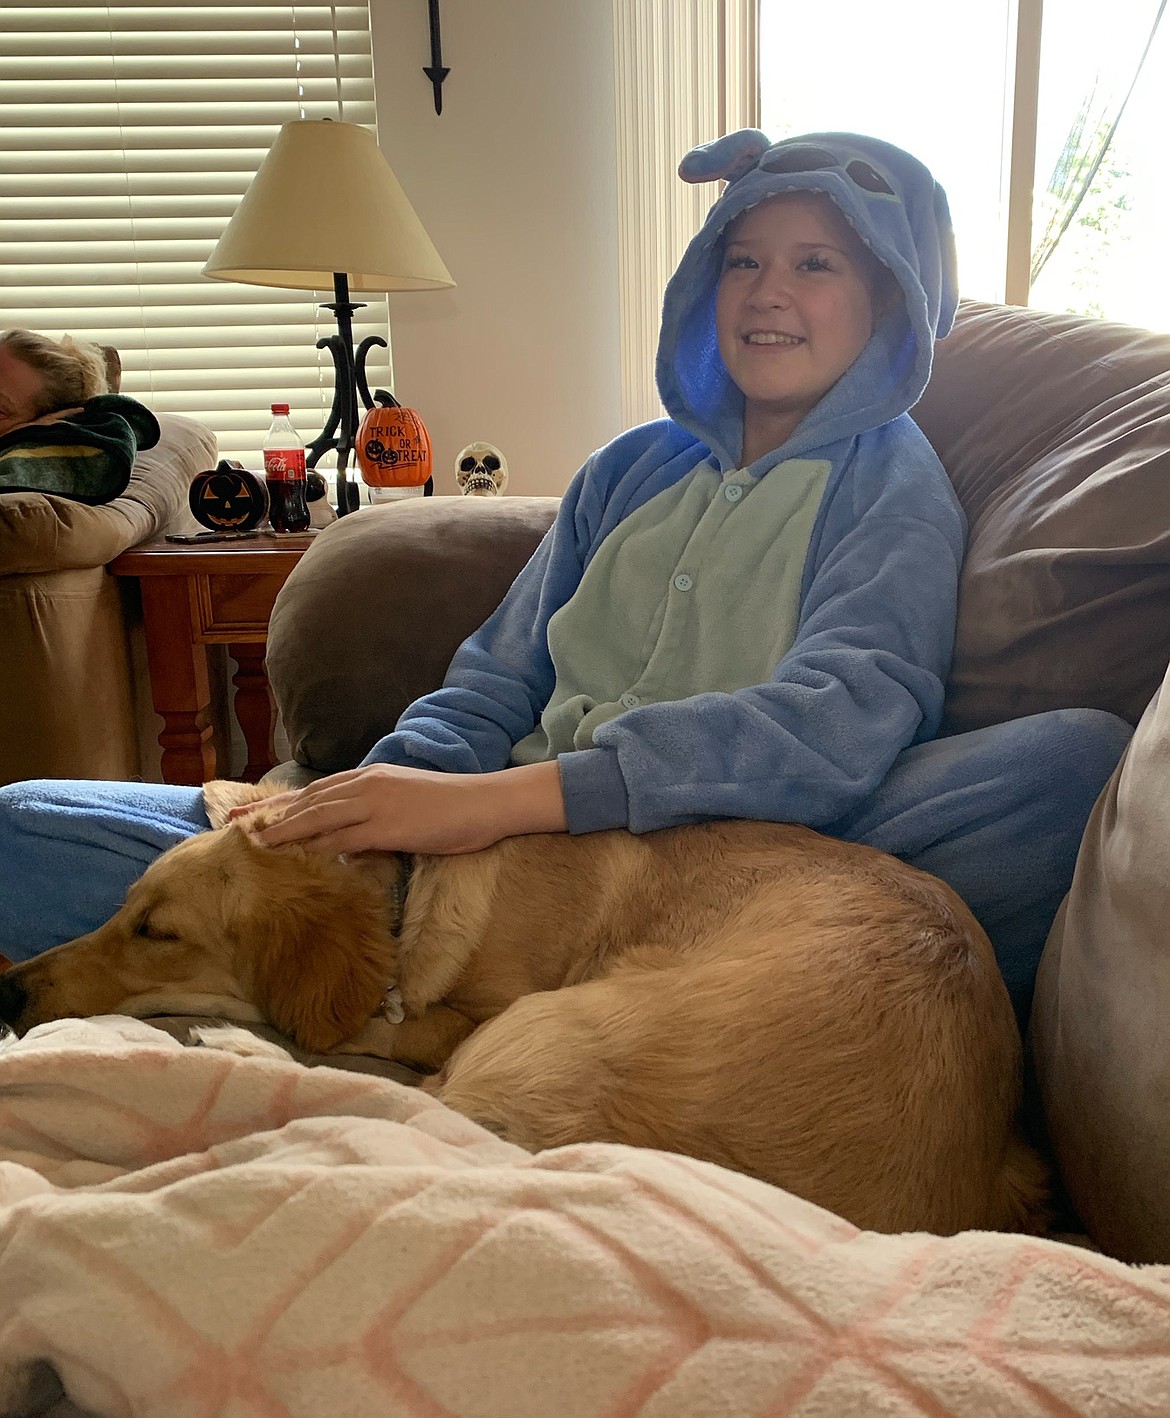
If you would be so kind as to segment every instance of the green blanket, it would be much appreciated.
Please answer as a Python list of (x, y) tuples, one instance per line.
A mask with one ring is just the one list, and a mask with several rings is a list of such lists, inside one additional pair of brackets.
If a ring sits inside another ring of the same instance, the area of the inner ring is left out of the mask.
[(161, 437), (157, 419), (145, 406), (124, 395), (101, 395), (89, 400), (75, 417), (50, 424), (19, 427), (0, 437), (0, 493), (19, 491), (48, 493), (92, 505), (107, 503), (126, 491), (137, 450), (153, 447)]

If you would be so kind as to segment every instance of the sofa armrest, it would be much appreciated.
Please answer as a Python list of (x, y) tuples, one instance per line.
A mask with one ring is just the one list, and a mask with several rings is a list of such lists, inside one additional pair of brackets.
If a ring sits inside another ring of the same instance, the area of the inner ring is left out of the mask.
[(318, 535), (279, 593), (270, 619), (267, 646), (268, 675), (296, 763), (317, 772), (333, 772), (354, 766), (417, 697), (438, 687), (455, 649), (492, 613), (552, 522), (560, 499), (549, 497), (434, 497), (363, 509), (332, 524)]
[(27, 491), (0, 494), (0, 574), (33, 574), (101, 566), (138, 543), (190, 523), (186, 490), (196, 473), (215, 464), (218, 447), (214, 433), (201, 422), (179, 415), (159, 414), (160, 436), (158, 444), (137, 454), (126, 492), (109, 503), (94, 507), (57, 496)]
[(1094, 806), (1082, 841), (1072, 886), (1052, 928), (1041, 961), (1031, 1022), (1030, 1043), (1048, 1130), (1070, 1198), (1093, 1240), (1111, 1254), (1133, 1262), (1170, 1262), (1170, 1106), (1166, 1043), (1170, 996), (1170, 957), (1165, 940), (1170, 904), (1170, 674), (1144, 713), (1124, 757)]

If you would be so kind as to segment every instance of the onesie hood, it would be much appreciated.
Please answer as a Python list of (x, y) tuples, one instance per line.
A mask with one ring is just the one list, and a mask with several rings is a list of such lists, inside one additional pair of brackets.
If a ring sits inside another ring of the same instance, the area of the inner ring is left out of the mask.
[(666, 290), (657, 362), (658, 389), (669, 416), (708, 446), (724, 471), (739, 466), (743, 433), (743, 395), (730, 378), (718, 347), (714, 310), (725, 228), (743, 211), (781, 192), (807, 191), (827, 194), (878, 259), (893, 273), (903, 300), (892, 301), (860, 356), (799, 425), (783, 446), (785, 457), (802, 456), (886, 423), (914, 406), (930, 376), (934, 338), (945, 336), (953, 324), (958, 295), (954, 241), (946, 194), (923, 163), (890, 143), (847, 133), (815, 133), (773, 144), (759, 130), (745, 129), (691, 150), (678, 167), (681, 178), (695, 183), (723, 179), (727, 184), (685, 253)]

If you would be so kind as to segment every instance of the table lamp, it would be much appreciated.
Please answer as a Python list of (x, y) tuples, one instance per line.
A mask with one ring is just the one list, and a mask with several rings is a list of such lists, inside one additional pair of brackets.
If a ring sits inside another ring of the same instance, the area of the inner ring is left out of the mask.
[(358, 487), (346, 477), (358, 427), (358, 395), (367, 409), (373, 406), (363, 366), (369, 348), (388, 344), (380, 336), (368, 336), (354, 353), (351, 316), (364, 305), (350, 301), (350, 290), (380, 293), (448, 288), (455, 285), (369, 129), (329, 119), (290, 121), (283, 126), (202, 271), (207, 277), (264, 286), (311, 290), (334, 289), (334, 300), (323, 305), (337, 316), (338, 334), (318, 340), (317, 347), (331, 350), (336, 370), (332, 409), (322, 433), (307, 445), (307, 465), (312, 468), (326, 450), (337, 449), (337, 510), (341, 515), (356, 508)]

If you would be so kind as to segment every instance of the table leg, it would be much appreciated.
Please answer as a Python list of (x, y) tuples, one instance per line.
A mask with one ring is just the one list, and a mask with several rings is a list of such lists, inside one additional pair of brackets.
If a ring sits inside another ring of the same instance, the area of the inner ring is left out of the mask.
[(246, 782), (256, 782), (274, 765), (275, 757), (273, 742), (274, 726), (273, 702), (264, 664), (265, 644), (231, 643), (228, 648), (239, 668), (232, 681), (237, 691), (235, 698), (235, 713), (247, 746), (247, 764), (242, 775)]
[(211, 698), (206, 647), (196, 642), (195, 617), (191, 585), (186, 577), (142, 577), (140, 581), (153, 706), (165, 723), (158, 740), (163, 751), (161, 766), (164, 783), (199, 785), (216, 776), (216, 757), (210, 719)]

